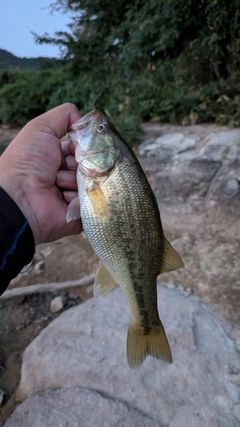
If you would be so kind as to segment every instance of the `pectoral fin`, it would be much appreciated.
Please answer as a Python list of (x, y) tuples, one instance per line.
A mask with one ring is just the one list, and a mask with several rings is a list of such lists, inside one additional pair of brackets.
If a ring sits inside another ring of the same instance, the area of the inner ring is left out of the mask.
[(98, 297), (104, 295), (104, 294), (118, 286), (120, 286), (118, 284), (113, 278), (109, 272), (104, 265), (101, 265), (97, 273), (97, 275), (94, 284), (94, 297)]
[(175, 270), (179, 269), (184, 267), (184, 264), (176, 250), (173, 248), (169, 241), (165, 238), (164, 243), (164, 256), (163, 261), (160, 272), (161, 273), (169, 272)]
[(109, 215), (108, 214), (109, 210), (107, 201), (105, 196), (99, 185), (96, 184), (91, 190), (89, 188), (87, 191), (90, 200), (93, 207), (94, 211), (97, 215), (104, 216), (104, 217)]
[(72, 202), (68, 205), (66, 218), (66, 222), (68, 223), (73, 220), (76, 220), (80, 218), (80, 204), (79, 199), (77, 196), (76, 198), (72, 200)]

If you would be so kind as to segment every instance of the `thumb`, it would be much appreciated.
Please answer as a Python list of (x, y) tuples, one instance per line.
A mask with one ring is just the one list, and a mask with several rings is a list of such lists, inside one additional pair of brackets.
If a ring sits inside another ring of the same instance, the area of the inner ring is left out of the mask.
[(70, 126), (81, 118), (81, 115), (78, 109), (74, 104), (70, 103), (66, 103), (54, 108), (43, 114), (37, 117), (27, 124), (32, 127), (36, 130), (36, 127), (43, 132), (51, 134), (59, 139), (65, 136)]

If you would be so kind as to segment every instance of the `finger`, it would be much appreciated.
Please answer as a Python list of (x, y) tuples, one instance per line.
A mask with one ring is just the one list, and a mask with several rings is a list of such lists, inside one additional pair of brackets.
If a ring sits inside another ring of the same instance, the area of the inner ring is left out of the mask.
[(73, 142), (70, 140), (69, 143), (69, 148), (68, 146), (70, 153), (70, 154), (75, 155), (75, 150), (76, 148)]
[(66, 103), (54, 108), (32, 120), (28, 125), (35, 129), (37, 128), (42, 131), (53, 135), (60, 139), (65, 136), (70, 126), (81, 118), (81, 114), (75, 105), (71, 103)]
[(76, 171), (78, 164), (76, 161), (75, 157), (71, 155), (71, 156), (66, 157), (66, 163), (67, 169), (72, 171), (72, 170)]
[(75, 199), (78, 195), (79, 194), (75, 191), (64, 191), (63, 193), (64, 199), (67, 203), (71, 203), (71, 201)]
[(70, 152), (69, 145), (70, 141), (69, 140), (67, 141), (61, 141), (61, 150), (64, 156), (66, 157), (70, 155), (71, 154), (73, 153)]
[(61, 163), (59, 170), (65, 170), (76, 171), (78, 165), (76, 161), (74, 156), (71, 155), (67, 157), (64, 157), (62, 154)]
[(69, 141), (61, 141), (61, 149), (64, 156), (66, 157), (70, 155), (75, 155), (75, 147), (74, 143), (70, 140), (71, 141), (67, 140)]
[(77, 164), (71, 159), (66, 161), (66, 158), (69, 156), (75, 156), (75, 147), (72, 141), (61, 141), (61, 150), (62, 152), (60, 169), (65, 170), (63, 169), (68, 169), (73, 170), (77, 168)]
[(72, 190), (74, 191), (77, 190), (76, 173), (75, 171), (60, 170), (57, 172), (56, 183), (60, 188)]
[(66, 158), (62, 152), (61, 157), (61, 163), (59, 169), (60, 170), (66, 170), (68, 169), (66, 163)]
[(67, 170), (74, 171), (76, 172), (78, 164), (77, 163), (74, 156), (63, 157), (65, 156), (62, 153), (61, 164), (58, 170)]

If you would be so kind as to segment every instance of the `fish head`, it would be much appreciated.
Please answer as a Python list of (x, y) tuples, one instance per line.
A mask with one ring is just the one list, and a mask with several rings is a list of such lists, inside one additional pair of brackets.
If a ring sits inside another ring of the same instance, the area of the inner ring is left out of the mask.
[(81, 173), (86, 176), (90, 177), (107, 176), (113, 169), (119, 156), (119, 150), (117, 146), (115, 134), (112, 129), (112, 125), (101, 112), (97, 110), (93, 110), (71, 126), (69, 130), (69, 135), (76, 148), (75, 153), (75, 157)]

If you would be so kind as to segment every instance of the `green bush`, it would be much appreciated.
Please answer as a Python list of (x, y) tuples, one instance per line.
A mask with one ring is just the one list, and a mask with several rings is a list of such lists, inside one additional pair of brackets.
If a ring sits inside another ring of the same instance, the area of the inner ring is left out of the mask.
[[(40, 71), (36, 70), (1, 72), (0, 75), (0, 119), (2, 123), (13, 123), (22, 125), (34, 117), (45, 112), (48, 108), (49, 101), (52, 94), (56, 89), (64, 83), (64, 71), (61, 67), (59, 70), (44, 70)], [(6, 76), (10, 77), (8, 83), (2, 85), (3, 78), (6, 79)]]
[[(137, 137), (141, 122), (157, 117), (159, 121), (179, 124), (206, 123), (216, 123), (234, 126), (240, 126), (240, 84), (227, 80), (222, 79), (218, 81), (196, 86), (189, 86), (186, 82), (181, 83), (165, 78), (164, 83), (160, 82), (157, 74), (149, 78), (148, 73), (140, 76), (139, 80), (129, 82), (116, 78), (103, 81), (90, 80), (87, 73), (83, 73), (82, 76), (71, 78), (69, 71), (64, 66), (58, 70), (30, 71), (10, 73), (10, 82), (0, 86), (0, 122), (6, 124), (10, 123), (22, 125), (34, 117), (64, 102), (72, 102), (76, 104), (83, 115), (96, 107), (110, 115), (113, 122), (123, 136), (129, 141), (133, 140)], [(0, 72), (0, 83), (2, 76)]]
[(54, 37), (35, 37), (39, 43), (53, 43), (60, 46), (64, 52), (62, 60), (52, 69), (33, 71), (6, 71), (0, 73), (0, 122), (5, 123), (14, 123), (23, 124), (33, 117), (57, 105), (67, 101), (75, 103), (83, 114), (93, 109), (97, 108), (110, 113), (113, 122), (128, 142), (136, 137), (142, 121), (156, 117), (163, 122), (186, 124), (211, 122), (234, 126), (240, 126), (240, 17), (240, 0), (230, 2), (226, 0), (188, 0), (184, 2), (180, 0), (151, 0), (147, 2), (142, 0), (112, 2), (108, 0), (99, 3), (92, 0), (56, 0), (54, 8), (72, 11), (72, 22), (67, 33), (60, 32)]

